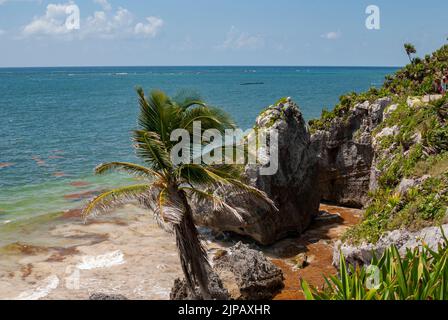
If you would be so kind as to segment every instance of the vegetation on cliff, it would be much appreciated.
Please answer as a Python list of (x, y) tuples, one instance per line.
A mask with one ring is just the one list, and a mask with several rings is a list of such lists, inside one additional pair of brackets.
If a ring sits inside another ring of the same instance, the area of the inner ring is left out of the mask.
[(307, 300), (448, 300), (448, 240), (445, 236), (445, 243), (435, 250), (425, 247), (408, 250), (403, 257), (395, 246), (388, 248), (380, 258), (374, 258), (370, 266), (356, 267), (348, 266), (343, 255), (340, 256), (340, 268), (339, 277), (334, 276), (325, 279), (326, 285), (322, 288), (310, 287), (304, 279), (300, 282)]
[[(331, 111), (324, 110), (320, 119), (310, 121), (310, 131), (325, 130), (347, 118), (354, 106), (367, 100), (372, 102), (385, 96), (391, 97), (395, 103), (386, 110), (387, 117), (372, 133), (372, 140), (374, 145), (376, 158), (373, 164), (378, 173), (376, 188), (370, 193), (365, 215), (361, 223), (347, 232), (343, 240), (354, 242), (366, 241), (376, 242), (385, 231), (403, 228), (418, 229), (430, 225), (435, 225), (446, 222), (448, 200), (448, 96), (429, 97), (428, 95), (435, 94), (434, 80), (442, 78), (442, 73), (448, 71), (448, 44), (423, 59), (413, 58), (411, 63), (386, 79), (384, 85), (378, 89), (373, 88), (362, 94), (351, 93), (341, 97), (338, 105)], [(409, 54), (414, 53), (412, 49)]]

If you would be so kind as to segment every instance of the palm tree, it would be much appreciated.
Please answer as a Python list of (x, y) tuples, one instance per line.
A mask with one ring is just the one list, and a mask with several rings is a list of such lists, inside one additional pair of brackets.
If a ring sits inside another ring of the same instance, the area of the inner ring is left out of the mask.
[(413, 60), (411, 56), (411, 54), (415, 54), (416, 52), (415, 46), (410, 43), (405, 43), (404, 46), (406, 53), (407, 54), (409, 59), (412, 64)]
[(218, 109), (209, 107), (196, 96), (183, 96), (172, 99), (160, 91), (153, 91), (148, 99), (142, 89), (137, 89), (140, 106), (140, 114), (138, 119), (139, 129), (134, 131), (133, 138), (137, 155), (145, 165), (122, 162), (115, 162), (99, 165), (95, 170), (96, 174), (103, 174), (112, 170), (121, 170), (137, 176), (144, 180), (140, 184), (123, 187), (103, 193), (90, 201), (82, 211), (85, 218), (92, 214), (106, 212), (128, 201), (138, 200), (138, 203), (151, 210), (160, 226), (175, 235), (181, 265), (187, 285), (194, 295), (195, 288), (199, 287), (203, 299), (211, 299), (208, 287), (208, 274), (210, 266), (193, 220), (193, 211), (190, 201), (211, 202), (214, 211), (221, 212), (226, 211), (233, 214), (242, 221), (237, 211), (218, 196), (216, 191), (222, 187), (238, 196), (245, 197), (249, 195), (262, 199), (262, 203), (276, 210), (275, 206), (265, 193), (242, 182), (240, 168), (232, 165), (213, 165), (186, 163), (176, 165), (170, 157), (171, 151), (176, 142), (169, 140), (174, 129), (185, 128), (193, 137), (193, 121), (201, 121), (202, 131), (213, 128), (223, 133), (226, 129), (235, 127), (233, 121), (224, 113)]

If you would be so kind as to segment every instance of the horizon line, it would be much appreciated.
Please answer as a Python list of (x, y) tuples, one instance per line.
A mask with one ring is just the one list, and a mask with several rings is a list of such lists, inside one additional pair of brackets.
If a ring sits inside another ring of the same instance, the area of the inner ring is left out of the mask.
[(405, 66), (395, 66), (391, 65), (387, 66), (383, 65), (322, 65), (70, 65), (65, 65), (61, 66), (0, 66), (0, 69), (15, 69), (38, 68), (140, 68), (176, 67), (189, 67), (193, 68), (206, 67), (244, 67), (263, 68), (275, 67), (279, 68), (296, 67), (300, 68), (304, 67), (313, 68), (319, 67), (334, 68), (401, 68)]

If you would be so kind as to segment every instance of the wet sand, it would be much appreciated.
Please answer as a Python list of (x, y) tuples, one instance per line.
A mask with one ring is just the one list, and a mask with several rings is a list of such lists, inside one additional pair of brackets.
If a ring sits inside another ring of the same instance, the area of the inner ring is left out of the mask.
[[(168, 299), (173, 280), (182, 275), (173, 237), (159, 228), (149, 213), (133, 206), (126, 206), (110, 215), (96, 218), (83, 223), (78, 209), (68, 211), (54, 219), (47, 222), (45, 226), (19, 241), (0, 247), (0, 299), (86, 299), (93, 293), (121, 294), (131, 299)], [(332, 264), (332, 245), (350, 225), (356, 224), (360, 216), (361, 211), (322, 205), (322, 210), (331, 213), (322, 215), (305, 234), (298, 238), (284, 240), (272, 246), (260, 249), (284, 271), (286, 288), (275, 299), (295, 300), (303, 298), (299, 284), (299, 278), (303, 276), (311, 285), (322, 285), (322, 274), (335, 274)], [(220, 248), (230, 246), (238, 240), (220, 242), (207, 236), (207, 244), (210, 256)], [(294, 270), (294, 257), (304, 252), (308, 257), (308, 264), (303, 270)], [(85, 194), (77, 194), (76, 198)], [(27, 229), (23, 233), (28, 234)]]
[(304, 298), (300, 285), (300, 279), (303, 278), (311, 285), (321, 287), (324, 283), (323, 276), (335, 275), (337, 271), (332, 265), (333, 249), (334, 244), (343, 234), (349, 227), (355, 225), (360, 221), (362, 214), (362, 210), (351, 209), (326, 205), (321, 205), (321, 212), (326, 212), (331, 215), (326, 215), (314, 222), (310, 229), (297, 239), (286, 240), (285, 242), (290, 242), (303, 247), (302, 253), (307, 256), (308, 264), (301, 269), (295, 268), (293, 259), (275, 259), (271, 260), (282, 269), (285, 277), (285, 288), (280, 294), (276, 296), (275, 300), (303, 300)]
[(0, 299), (86, 299), (93, 293), (122, 294), (131, 299), (168, 299), (173, 280), (181, 274), (174, 238), (160, 229), (149, 214), (132, 206), (128, 206), (109, 216), (92, 220), (86, 224), (82, 224), (76, 210), (61, 217), (65, 223), (57, 222), (49, 231), (47, 243), (53, 239), (54, 245), (40, 246), (21, 243), (14, 243), (0, 249)]

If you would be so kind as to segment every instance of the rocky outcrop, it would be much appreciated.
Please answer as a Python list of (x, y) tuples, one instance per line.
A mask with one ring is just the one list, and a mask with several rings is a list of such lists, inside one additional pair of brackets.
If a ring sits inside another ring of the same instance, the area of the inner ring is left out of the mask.
[[(240, 242), (230, 249), (224, 250), (219, 250), (212, 259), (213, 271), (210, 278), (210, 287), (213, 299), (224, 300), (228, 299), (237, 300), (264, 300), (271, 299), (284, 287), (282, 271), (271, 262), (260, 252), (249, 248), (249, 246)], [(186, 300), (197, 299), (199, 295), (199, 290), (193, 297), (187, 288), (185, 281), (176, 280), (175, 284), (171, 293), (171, 299), (176, 300)]]
[[(203, 300), (198, 287), (193, 294), (190, 289), (189, 289), (185, 280), (176, 279), (170, 294), (170, 300)], [(209, 274), (209, 290), (212, 300), (229, 300), (230, 298), (229, 292), (225, 288), (222, 282), (218, 276), (215, 272), (211, 271)]]
[(371, 169), (374, 158), (374, 151), (371, 134), (374, 129), (382, 122), (385, 109), (391, 104), (391, 98), (383, 98), (372, 103), (368, 101), (355, 105), (350, 111), (346, 118), (338, 118), (334, 119), (329, 129), (317, 131), (311, 138), (313, 147), (319, 158), (319, 168), (318, 185), (323, 200), (342, 205), (354, 207), (363, 207), (366, 202), (370, 185)]
[[(272, 175), (263, 175), (263, 171), (273, 165), (272, 161), (268, 163), (256, 165), (248, 165), (245, 169), (245, 174), (250, 184), (265, 192), (277, 204), (278, 212), (257, 200), (248, 197), (242, 201), (240, 196), (235, 196), (230, 192), (224, 190), (221, 194), (229, 204), (235, 207), (242, 218), (242, 222), (233, 215), (213, 212), (210, 207), (196, 207), (195, 221), (200, 225), (208, 227), (216, 231), (228, 231), (253, 238), (258, 242), (265, 245), (271, 244), (287, 236), (301, 234), (311, 223), (313, 216), (317, 215), (320, 201), (320, 196), (316, 185), (317, 173), (317, 157), (310, 145), (310, 135), (302, 115), (297, 105), (289, 99), (285, 99), (284, 101), (270, 107), (257, 118), (255, 132), (266, 132), (268, 137), (274, 132), (278, 131), (278, 170)], [(268, 143), (265, 149), (256, 152), (270, 154), (273, 141), (268, 139)], [(277, 159), (273, 153), (272, 159)]]
[(89, 296), (89, 300), (128, 300), (127, 297), (124, 296), (119, 294), (108, 294), (98, 293), (94, 293)]
[[(400, 254), (404, 255), (407, 249), (413, 249), (417, 247), (421, 247), (424, 244), (433, 250), (437, 249), (439, 245), (445, 243), (444, 236), (441, 230), (441, 227), (430, 227), (414, 232), (406, 230), (397, 230), (384, 234), (376, 244), (366, 243), (359, 245), (355, 245), (343, 244), (341, 241), (337, 242), (334, 248), (333, 261), (333, 265), (339, 267), (340, 255), (342, 253), (347, 263), (360, 266), (365, 265), (369, 265), (374, 255), (380, 257), (386, 249), (394, 245), (398, 248)], [(445, 235), (448, 235), (448, 225), (442, 225)]]

